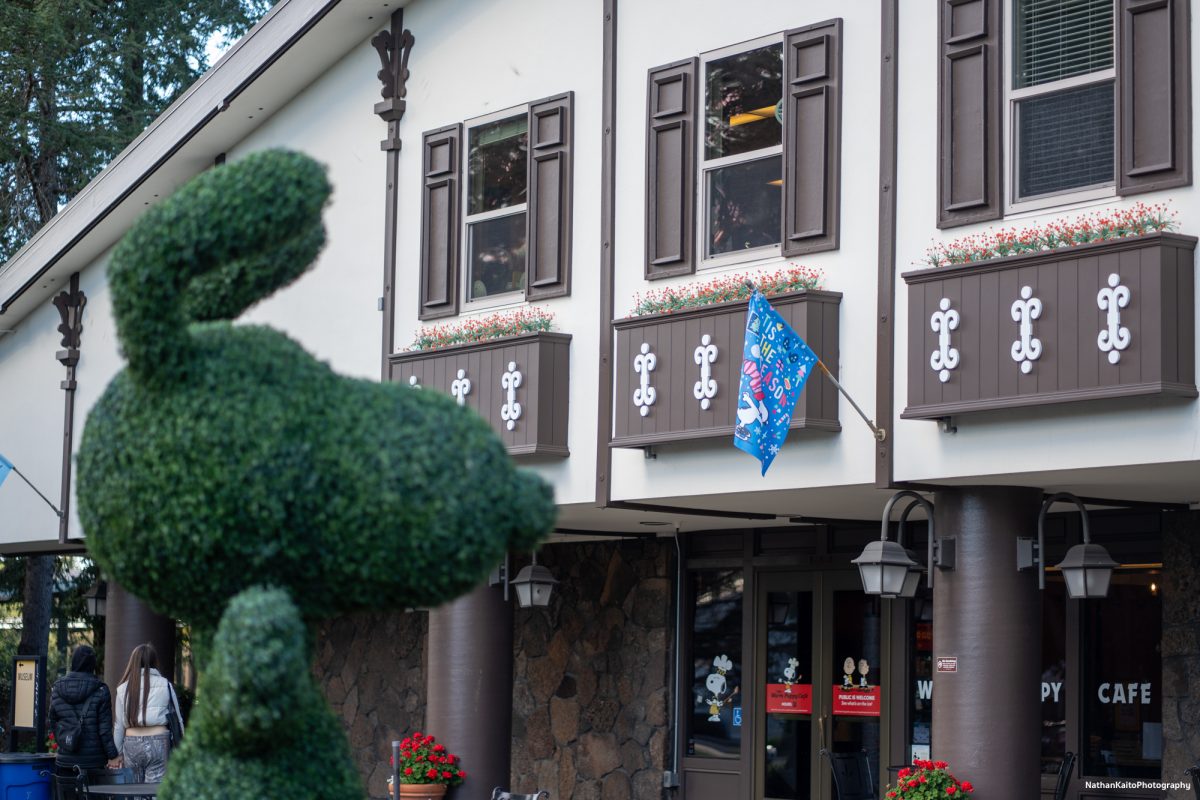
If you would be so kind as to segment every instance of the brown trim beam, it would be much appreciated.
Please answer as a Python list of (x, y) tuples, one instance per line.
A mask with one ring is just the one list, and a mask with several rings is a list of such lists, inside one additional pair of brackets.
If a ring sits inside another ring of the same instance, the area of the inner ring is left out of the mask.
[(898, 109), (898, 0), (881, 0), (880, 164), (877, 279), (876, 421), (878, 425), (894, 434), (875, 444), (875, 484), (877, 488), (890, 488), (893, 483), (893, 456), (892, 447), (895, 437), (894, 390), (895, 362), (896, 244), (897, 204), (896, 198)]
[(611, 480), (612, 453), (609, 445), (612, 427), (614, 378), (612, 361), (614, 332), (611, 323), (614, 312), (614, 254), (616, 174), (615, 167), (616, 156), (617, 0), (603, 0), (602, 97), (601, 209), (600, 298), (599, 308), (598, 401), (595, 491), (595, 504), (602, 508), (609, 506), (611, 498)]

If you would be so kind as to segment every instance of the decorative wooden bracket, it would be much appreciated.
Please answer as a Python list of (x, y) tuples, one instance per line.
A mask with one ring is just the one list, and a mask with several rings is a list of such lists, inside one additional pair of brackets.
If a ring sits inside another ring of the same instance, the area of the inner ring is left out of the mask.
[(377, 75), (382, 84), (381, 93), (383, 100), (374, 106), (374, 112), (388, 124), (388, 138), (381, 142), (382, 150), (399, 150), (401, 145), (397, 130), (397, 124), (406, 111), (406, 84), (409, 77), (408, 62), (414, 38), (410, 31), (403, 28), (402, 10), (397, 10), (391, 17), (391, 31), (383, 30), (370, 40), (379, 55), (381, 68)]
[(83, 311), (87, 301), (85, 293), (79, 289), (77, 276), (72, 276), (70, 289), (60, 293), (51, 301), (58, 310), (62, 321), (57, 329), (62, 334), (61, 345), (64, 349), (57, 352), (56, 357), (64, 366), (74, 367), (78, 360), (83, 325), (82, 321)]

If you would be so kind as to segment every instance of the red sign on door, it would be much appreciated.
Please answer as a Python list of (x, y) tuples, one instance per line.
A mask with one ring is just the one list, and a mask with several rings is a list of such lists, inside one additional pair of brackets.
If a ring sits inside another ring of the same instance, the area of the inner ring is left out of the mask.
[(811, 684), (766, 684), (766, 713), (791, 714), (812, 714), (812, 688)]
[(845, 689), (840, 686), (833, 686), (833, 694), (832, 713), (836, 715), (851, 716), (879, 716), (881, 707), (880, 687), (857, 688)]

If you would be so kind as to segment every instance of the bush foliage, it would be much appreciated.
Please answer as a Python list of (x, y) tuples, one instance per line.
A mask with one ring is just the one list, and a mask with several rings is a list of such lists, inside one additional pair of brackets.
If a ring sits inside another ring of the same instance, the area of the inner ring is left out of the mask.
[[(514, 468), (501, 442), (478, 415), (439, 393), (340, 377), (286, 336), (268, 327), (232, 324), (229, 319), (307, 270), (325, 240), (320, 214), (331, 189), (320, 165), (297, 153), (268, 151), (207, 171), (141, 219), (116, 248), (108, 269), (118, 333), (129, 366), (112, 381), (88, 418), (79, 453), (79, 511), (90, 549), (104, 572), (163, 613), (191, 622), (200, 643), (212, 639), (212, 669), (200, 675), (205, 718), (163, 791), (163, 798), (278, 796), (321, 798), (363, 797), (344, 793), (345, 740), (323, 702), (312, 705), (308, 687), (291, 699), (277, 683), (261, 694), (243, 669), (308, 673), (309, 649), (286, 624), (285, 597), (251, 594), (225, 611), (231, 598), (253, 587), (284, 589), (304, 623), (361, 609), (434, 606), (472, 589), (509, 549), (529, 550), (549, 531), (555, 514), (551, 489), (535, 477)], [(321, 776), (283, 794), (229, 788), (283, 780), (284, 772), (313, 770), (309, 746), (321, 749)], [(315, 742), (298, 748), (275, 737), (277, 713)], [(262, 614), (268, 629), (249, 632), (237, 617)], [(270, 667), (244, 650), (255, 648), (272, 653)]]

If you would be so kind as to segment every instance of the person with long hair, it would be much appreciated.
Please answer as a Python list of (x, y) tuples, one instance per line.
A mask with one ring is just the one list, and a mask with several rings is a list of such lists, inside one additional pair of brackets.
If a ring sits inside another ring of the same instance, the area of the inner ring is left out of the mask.
[[(160, 782), (164, 775), (170, 749), (168, 714), (179, 714), (179, 706), (172, 684), (158, 672), (158, 657), (153, 645), (146, 643), (134, 648), (116, 692), (113, 739), (121, 753), (122, 765), (133, 770), (135, 782), (154, 783)], [(180, 730), (184, 723), (179, 715)]]
[[(113, 740), (111, 697), (108, 687), (95, 675), (97, 660), (95, 650), (87, 645), (79, 645), (72, 653), (69, 672), (52, 686), (47, 723), (49, 730), (53, 731), (60, 744), (55, 761), (55, 774), (69, 785), (73, 785), (76, 767), (85, 770), (119, 766), (119, 751)], [(68, 741), (74, 746), (68, 748)]]

